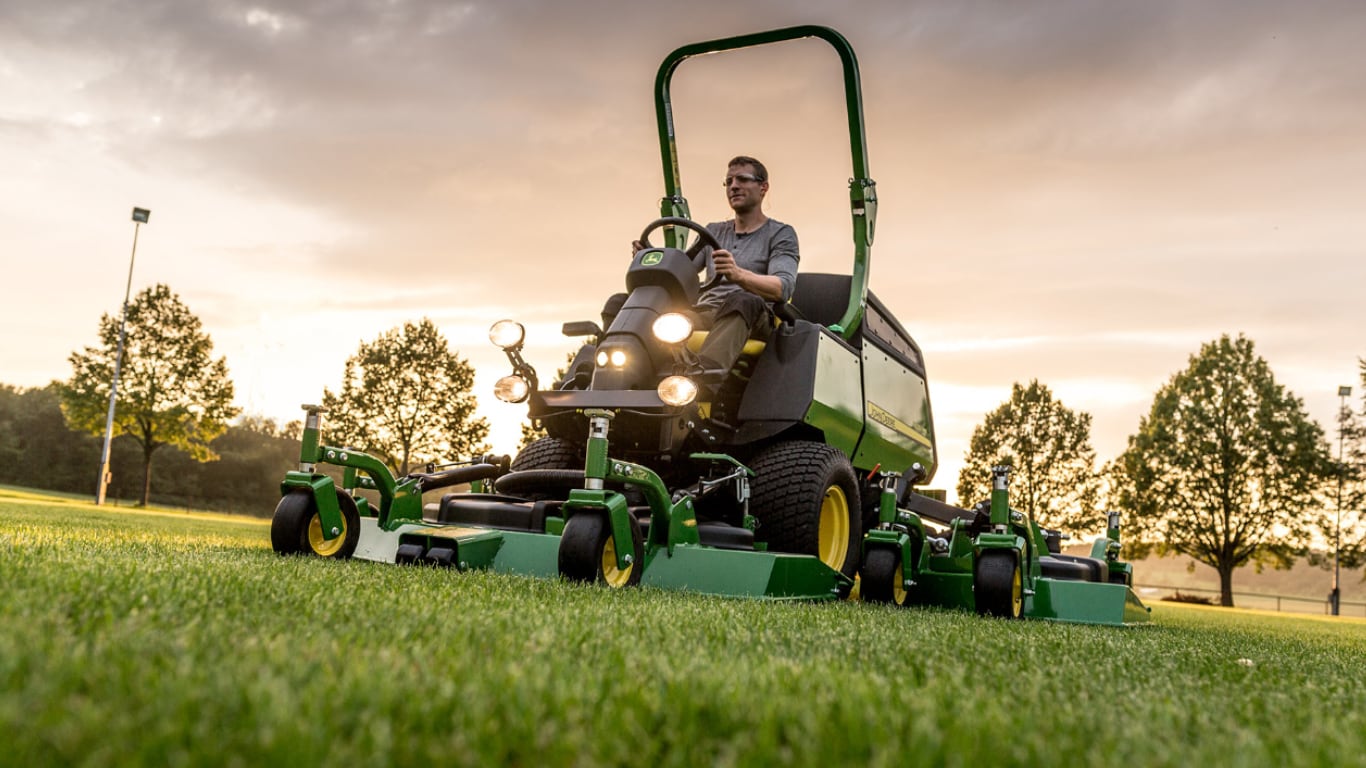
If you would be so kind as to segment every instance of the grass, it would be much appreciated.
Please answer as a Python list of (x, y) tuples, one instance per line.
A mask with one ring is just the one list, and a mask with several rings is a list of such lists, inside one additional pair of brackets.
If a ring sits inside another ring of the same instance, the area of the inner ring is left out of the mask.
[(1122, 629), (989, 620), (945, 611), (835, 604), (765, 604), (642, 590), (621, 592), (498, 575), (277, 557), (269, 549), (267, 525), (238, 517), (99, 511), (88, 502), (0, 496), (0, 733), (6, 734), (0, 763), (18, 765), (767, 765), (1022, 765), (1361, 764), (1366, 745), (1366, 622), (1158, 604), (1151, 627)]

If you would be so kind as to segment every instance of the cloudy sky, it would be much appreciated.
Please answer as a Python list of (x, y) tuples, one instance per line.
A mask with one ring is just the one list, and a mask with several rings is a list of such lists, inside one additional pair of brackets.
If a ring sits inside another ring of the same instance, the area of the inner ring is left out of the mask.
[[(573, 345), (557, 331), (564, 320), (594, 318), (604, 296), (620, 289), (628, 242), (656, 215), (662, 184), (652, 101), (654, 71), (667, 52), (685, 43), (795, 24), (830, 24), (850, 39), (861, 61), (870, 167), (881, 200), (871, 284), (925, 348), (943, 463), (935, 485), (952, 488), (973, 425), (1008, 396), (1012, 381), (1042, 380), (1070, 407), (1094, 414), (1093, 442), (1102, 460), (1117, 455), (1158, 389), (1202, 344), (1225, 333), (1249, 335), (1279, 378), (1331, 432), (1339, 383), (1357, 386), (1357, 359), (1366, 353), (1366, 7), (1358, 2), (1147, 1), (909, 2), (902, 0), (715, 2), (333, 0), (308, 2), (0, 0), (0, 383), (37, 387), (70, 376), (69, 353), (94, 342), (100, 314), (118, 312), (128, 271), (134, 204), (153, 210), (139, 237), (132, 290), (166, 282), (200, 318), (232, 371), (241, 407), (284, 422), (339, 383), (344, 362), (363, 339), (428, 316), (479, 372), (477, 391), (497, 449), (512, 450), (523, 409), (495, 402), (487, 388), (507, 367), (485, 337), (492, 320), (511, 315), (529, 325), (528, 359), (551, 371)], [(852, 257), (846, 186), (850, 168), (837, 57), (822, 41), (803, 42), (687, 61), (673, 79), (683, 187), (699, 220), (727, 214), (719, 183), (727, 157), (744, 152), (764, 159), (773, 174), (767, 213), (796, 226), (807, 271), (847, 271)]]

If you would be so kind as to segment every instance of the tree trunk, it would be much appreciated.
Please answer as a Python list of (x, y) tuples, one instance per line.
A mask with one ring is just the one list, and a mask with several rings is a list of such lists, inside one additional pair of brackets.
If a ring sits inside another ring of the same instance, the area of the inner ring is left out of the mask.
[(1224, 607), (1233, 607), (1232, 584), (1233, 566), (1221, 563), (1217, 568), (1220, 579), (1220, 605)]
[(144, 449), (144, 473), (142, 494), (139, 506), (145, 508), (149, 505), (151, 477), (152, 455), (152, 450)]

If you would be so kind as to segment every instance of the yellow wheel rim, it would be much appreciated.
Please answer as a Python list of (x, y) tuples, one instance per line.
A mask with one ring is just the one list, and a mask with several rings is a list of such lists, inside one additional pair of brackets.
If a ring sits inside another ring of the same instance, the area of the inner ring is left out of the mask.
[(819, 521), (818, 555), (823, 562), (836, 570), (842, 570), (848, 554), (850, 529), (849, 524), (849, 501), (839, 486), (832, 486), (827, 489), (821, 505)]
[(1012, 617), (1019, 617), (1022, 613), (1023, 594), (1021, 569), (1017, 566), (1013, 569), (1012, 576), (1012, 594), (1011, 613)]
[(619, 588), (628, 586), (634, 564), (628, 565), (624, 570), (618, 567), (616, 556), (616, 551), (613, 538), (609, 535), (606, 539), (602, 550), (601, 567), (604, 580), (611, 588)]
[(342, 517), (342, 530), (340, 535), (330, 541), (326, 540), (323, 533), (320, 514), (315, 513), (310, 520), (308, 531), (308, 536), (310, 547), (315, 554), (325, 558), (335, 556), (342, 548), (347, 537), (345, 516)]
[(906, 601), (908, 593), (904, 585), (904, 578), (903, 565), (898, 563), (894, 573), (893, 596), (896, 605), (904, 605)]

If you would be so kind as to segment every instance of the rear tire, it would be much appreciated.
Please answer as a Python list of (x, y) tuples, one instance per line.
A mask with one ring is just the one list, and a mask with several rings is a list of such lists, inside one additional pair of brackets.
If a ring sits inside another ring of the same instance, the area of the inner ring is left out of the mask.
[(509, 474), (529, 470), (570, 470), (571, 474), (538, 479), (534, 480), (535, 489), (527, 490), (525, 482), (517, 482), (516, 478), (510, 483), (497, 485), (500, 491), (514, 494), (531, 501), (547, 499), (564, 499), (572, 488), (582, 487), (582, 473), (584, 469), (582, 446), (559, 438), (542, 437), (525, 446), (511, 463)]
[(878, 547), (868, 552), (861, 569), (861, 593), (863, 601), (873, 603), (889, 603), (899, 606), (905, 606), (908, 594), (904, 584), (904, 576), (902, 560), (898, 551), (888, 547)]
[(989, 615), (1016, 620), (1021, 617), (1023, 604), (1023, 579), (1016, 552), (990, 549), (978, 558), (974, 578), (974, 587), (976, 608), (978, 615)]
[(631, 540), (633, 562), (624, 570), (618, 568), (610, 523), (606, 512), (580, 512), (569, 518), (561, 536), (558, 552), (558, 566), (560, 574), (569, 580), (581, 582), (602, 583), (612, 588), (623, 588), (639, 584), (642, 572), (643, 538), (639, 526), (634, 518), (630, 518)]
[(749, 465), (755, 473), (751, 494), (751, 513), (761, 522), (755, 537), (774, 551), (816, 556), (833, 569), (852, 579), (858, 570), (862, 537), (862, 518), (857, 481), (850, 462), (840, 450), (826, 444), (804, 441), (792, 441), (775, 445), (761, 452)]
[(312, 493), (305, 490), (295, 490), (286, 494), (278, 504), (272, 520), (271, 535), (273, 550), (282, 555), (302, 553), (326, 558), (345, 559), (353, 555), (359, 540), (359, 512), (353, 497), (340, 490), (336, 491), (343, 522), (341, 535), (329, 541), (323, 535), (321, 517)]

